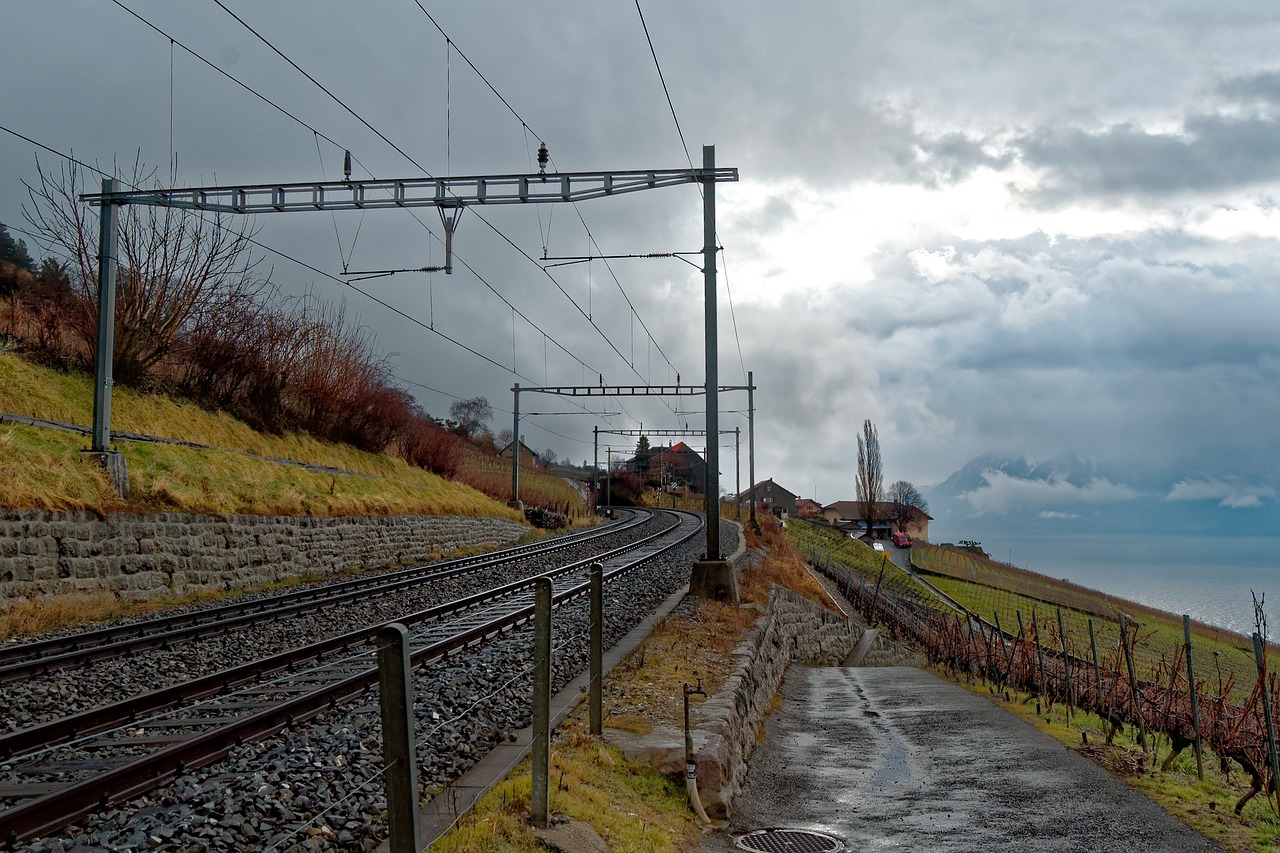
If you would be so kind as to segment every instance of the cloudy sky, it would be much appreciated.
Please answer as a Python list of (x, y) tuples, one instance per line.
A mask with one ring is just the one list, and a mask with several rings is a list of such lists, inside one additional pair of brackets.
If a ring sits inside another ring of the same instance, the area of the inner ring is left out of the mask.
[[(857, 432), (866, 417), (878, 426), (888, 478), (936, 485), (977, 455), (1081, 456), (1095, 472), (1080, 482), (1033, 485), (991, 475), (969, 506), (990, 515), (1040, 505), (1043, 519), (1145, 497), (1247, 512), (1276, 506), (1280, 472), (1275, 451), (1280, 379), (1280, 217), (1273, 190), (1280, 173), (1280, 7), (1265, 3), (748, 2), (640, 1), (680, 128), (673, 120), (635, 2), (414, 2), (59, 0), (6, 7), (4, 127), (104, 168), (140, 157), (167, 179), (175, 156), (178, 186), (340, 178), (343, 148), (353, 151), (356, 177), (530, 173), (540, 139), (558, 171), (685, 167), (714, 143), (718, 165), (738, 167), (741, 182), (719, 185), (721, 383), (741, 384), (752, 370), (757, 384), (757, 473), (824, 503), (853, 496)], [(343, 284), (342, 271), (441, 264), (440, 226), (434, 211), (263, 216), (257, 221), (261, 243), (327, 272), (327, 277), (265, 252), (280, 288), (341, 301), (377, 333), (398, 377), (437, 415), (456, 398), (482, 395), (509, 411), (512, 384), (703, 382), (700, 272), (681, 260), (619, 260), (543, 269), (539, 257), (693, 251), (702, 245), (700, 197), (691, 185), (566, 206), (491, 208), (465, 214), (456, 238), (456, 275), (399, 275), (359, 284), (417, 321), (408, 322)], [(591, 428), (701, 426), (698, 399), (593, 402), (616, 417), (536, 415), (522, 429), (531, 445), (580, 461), (592, 455)], [(0, 131), (0, 221), (22, 229), (23, 182), (57, 157)], [(722, 427), (746, 426), (743, 395), (724, 395)], [(563, 400), (524, 398), (524, 411), (566, 412)], [(439, 331), (484, 354), (486, 362), (437, 335)], [(732, 443), (721, 467), (732, 489)]]

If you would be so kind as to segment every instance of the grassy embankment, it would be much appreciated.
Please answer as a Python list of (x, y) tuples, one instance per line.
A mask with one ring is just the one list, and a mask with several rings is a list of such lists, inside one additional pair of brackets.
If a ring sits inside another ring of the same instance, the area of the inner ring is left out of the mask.
[[(88, 437), (73, 433), (13, 424), (0, 425), (0, 506), (61, 511), (84, 510), (102, 514), (119, 511), (308, 516), (371, 515), (458, 515), (521, 518), (501, 501), (476, 488), (417, 468), (390, 454), (374, 454), (300, 435), (269, 435), (257, 432), (234, 418), (163, 397), (114, 388), (112, 425), (115, 430), (172, 438), (219, 448), (203, 450), (163, 444), (121, 441), (115, 444), (127, 461), (131, 493), (129, 501), (118, 499), (98, 463), (81, 452), (89, 447)], [(86, 375), (68, 374), (30, 364), (10, 354), (0, 353), (0, 412), (84, 426), (92, 423), (92, 379)], [(69, 601), (16, 602), (0, 611), (0, 637), (30, 634), (71, 623), (120, 615), (132, 608), (106, 593)], [(522, 468), (522, 483), (547, 502), (581, 506), (577, 493), (565, 481), (541, 471)], [(509, 467), (465, 444), (461, 479), (472, 479), (481, 487), (505, 470), (509, 489)], [(348, 474), (321, 473), (256, 457), (284, 459), (352, 472)]]
[[(552, 736), (550, 811), (591, 824), (613, 852), (624, 853), (675, 853), (696, 849), (700, 834), (688, 805), (682, 784), (625, 761), (617, 750), (588, 736), (584, 710), (571, 716)], [(733, 651), (759, 615), (752, 609), (706, 603), (694, 618), (675, 617), (665, 620), (636, 651), (605, 677), (605, 727), (647, 733), (657, 725), (681, 727), (683, 717), (682, 684), (700, 681), (713, 695), (730, 672)], [(524, 818), (530, 807), (530, 768), (527, 760), (482, 799), (452, 832), (431, 848), (434, 853), (498, 853), (542, 849)], [(776, 526), (766, 526), (760, 537), (748, 533), (749, 544), (768, 549), (765, 564), (744, 574), (741, 594), (744, 602), (766, 603), (770, 584), (783, 585), (827, 606), (828, 599)]]

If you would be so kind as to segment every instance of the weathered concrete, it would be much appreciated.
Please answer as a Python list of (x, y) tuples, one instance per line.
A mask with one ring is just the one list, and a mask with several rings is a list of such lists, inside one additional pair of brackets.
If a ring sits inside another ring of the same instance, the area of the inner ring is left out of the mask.
[(1222, 850), (1176, 821), (1145, 797), (1078, 754), (978, 696), (918, 669), (816, 668), (797, 666), (786, 677), (781, 708), (769, 719), (728, 830), (705, 839), (701, 853), (731, 853), (733, 836), (765, 828), (813, 829), (842, 838), (850, 850), (955, 851), (1060, 851), (1110, 853), (1120, 850), (1192, 853)]
[(510, 519), (442, 516), (352, 517), (216, 516), (170, 513), (147, 515), (116, 513), (104, 518), (85, 512), (59, 513), (35, 510), (0, 510), (0, 607), (14, 599), (110, 591), (130, 600), (145, 600), (248, 587), (305, 575), (325, 576), (349, 570), (421, 561), (465, 547), (507, 544), (527, 532), (529, 526)]
[[(750, 636), (734, 650), (735, 669), (710, 699), (691, 709), (695, 722), (692, 734), (700, 800), (712, 819), (727, 819), (747, 773), (747, 760), (758, 741), (759, 732), (779, 684), (791, 663), (797, 660), (823, 665), (836, 665), (848, 656), (863, 632), (861, 623), (824, 609), (786, 589), (773, 588), (769, 604)], [(659, 727), (646, 736), (606, 729), (605, 740), (620, 748), (626, 756), (672, 776), (684, 775), (684, 734), (675, 728)], [(873, 643), (868, 663), (890, 659), (901, 660), (892, 644), (881, 637)]]

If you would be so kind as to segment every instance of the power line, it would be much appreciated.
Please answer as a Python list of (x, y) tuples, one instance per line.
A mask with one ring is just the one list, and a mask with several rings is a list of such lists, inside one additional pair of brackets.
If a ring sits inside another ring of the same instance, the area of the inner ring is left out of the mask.
[[(693, 161), (668, 88), (654, 44), (640, 5), (640, 0), (635, 0), (635, 4), (646, 39), (651, 52), (663, 91), (684, 152), (691, 168), (693, 168)], [(725, 287), (728, 298), (732, 323), (744, 381), (746, 377), (745, 362), (742, 355), (742, 351), (729, 279), (726, 258), (725, 281)]]
[[(299, 117), (216, 65), (182, 42), (160, 28), (147, 19), (123, 4), (120, 0), (110, 0), (114, 4), (152, 30), (184, 50), (188, 54), (265, 103), (339, 149), (344, 150), (343, 146)], [(353, 154), (353, 160), (367, 172), (370, 171)]]
[[(351, 107), (340, 98), (332, 92), (299, 65), (291, 59), (278, 48), (268, 39), (256, 30), (245, 21), (225, 6), (222, 0), (213, 0), (216, 4), (230, 15), (251, 33), (302, 75), (338, 104), (345, 110), (381, 139), (386, 142), (395, 150), (403, 156), (412, 164), (429, 177), (434, 177), (429, 171), (383, 134), (361, 116)], [(504, 239), (509, 244), (518, 249), (518, 246), (498, 228), (490, 222), (482, 215), (477, 212), (476, 216), (492, 230)], [(623, 361), (624, 363), (629, 364), (628, 360), (621, 353), (604, 332), (593, 322), (591, 324)], [(519, 117), (507, 101), (498, 94), (496, 89), (493, 89), (492, 85), (486, 80), (486, 84), (490, 87), (515, 115)], [(495, 290), (485, 282), (487, 287), (493, 292), (509, 306), (516, 310), (512, 305)], [(520, 315), (536, 329), (544, 334), (548, 334), (522, 314)], [(525, 251), (521, 250), (519, 252), (532, 262), (535, 266), (539, 266)], [(567, 296), (568, 294), (561, 288), (557, 281), (557, 287)], [(587, 365), (575, 356), (573, 357), (586, 367)], [(557, 340), (557, 345), (563, 350), (567, 352), (569, 351), (560, 345)], [(638, 371), (635, 371), (634, 365), (631, 365), (631, 369), (639, 375)], [(474, 270), (468, 265), (466, 267), (474, 273)], [(459, 55), (465, 56), (459, 48)], [(428, 227), (428, 233), (435, 234)], [(547, 335), (554, 341), (554, 337)], [(455, 43), (454, 48), (458, 49)], [(428, 18), (432, 17), (428, 13)], [(471, 63), (467, 59), (469, 66)], [(435, 25), (439, 28), (438, 24)]]
[[(246, 90), (308, 129), (318, 138), (322, 138), (339, 149), (343, 149), (342, 145), (292, 113), (259, 93), (251, 87), (219, 68), (117, 0), (111, 1), (152, 30), (180, 46), (190, 54)], [(361, 117), (351, 108), (238, 16), (231, 12), (218, 0), (214, 0), (217, 4), (309, 80), (425, 173), (424, 168)], [(599, 372), (540, 327), (498, 291), (463, 259), (462, 264), (508, 307), (517, 313), (520, 317), (553, 342), (560, 350), (583, 366), (595, 372)], [(439, 241), (439, 236), (414, 216), (415, 220), (430, 234)], [(369, 171), (361, 162), (361, 167)]]
[(691, 168), (694, 168), (690, 152), (677, 116), (671, 96), (646, 22), (640, 4), (639, 0), (635, 0), (636, 9), (657, 70), (658, 76), (674, 122), (679, 135), (684, 152)]
[[(413, 0), (417, 6), (445, 39), (448, 46), (457, 52), (490, 90), (517, 120), (525, 130), (531, 133), (542, 142), (543, 138), (528, 123), (448, 34), (419, 0)], [(613, 269), (606, 263), (606, 267), (631, 311), (635, 314), (645, 332), (671, 369), (676, 368), (640, 316)], [(552, 277), (552, 281), (562, 293), (607, 341), (607, 336), (594, 322), (589, 313), (584, 311), (574, 298)], [(599, 249), (599, 245), (575, 202), (573, 208), (586, 232), (592, 245)], [(496, 227), (481, 215), (477, 214), (478, 218), (497, 233), (507, 239)], [(529, 261), (537, 265), (537, 260), (520, 250)], [(624, 362), (631, 363), (614, 347), (615, 351)], [(650, 377), (644, 377), (631, 365), (636, 375), (649, 381)], [(508, 243), (519, 249), (509, 238)]]
[[(502, 364), (445, 333), (440, 331), (353, 284), (335, 276), (283, 251), (265, 244), (253, 237), (245, 235), (247, 242), (338, 284), (348, 287), (395, 314), (438, 336), (478, 358), (525, 381), (536, 384), (536, 380)], [(0, 130), (5, 132), (60, 158), (106, 177), (111, 177), (99, 168), (60, 151), (0, 124)], [(438, 389), (408, 380), (392, 372), (391, 377), (398, 382), (419, 387), (457, 399), (465, 399)], [(563, 439), (585, 444), (589, 442), (564, 435), (534, 422), (529, 422), (535, 427)], [(39, 242), (44, 242), (43, 238), (21, 228), (5, 225), (6, 230), (21, 234)], [(584, 412), (597, 416), (607, 423), (604, 416), (579, 404)], [(590, 367), (579, 359), (579, 363), (585, 367)]]

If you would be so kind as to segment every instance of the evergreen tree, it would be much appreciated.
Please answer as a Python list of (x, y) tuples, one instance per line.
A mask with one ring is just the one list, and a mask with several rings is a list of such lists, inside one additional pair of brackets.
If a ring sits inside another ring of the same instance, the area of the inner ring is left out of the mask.
[(33, 273), (37, 270), (37, 265), (30, 255), (24, 242), (20, 240), (15, 240), (9, 233), (5, 225), (0, 222), (0, 260), (7, 261)]

